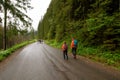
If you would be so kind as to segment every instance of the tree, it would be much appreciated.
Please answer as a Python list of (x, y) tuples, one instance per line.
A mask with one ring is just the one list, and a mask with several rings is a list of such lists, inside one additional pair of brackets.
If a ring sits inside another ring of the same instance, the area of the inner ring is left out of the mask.
[(2, 47), (3, 41), (2, 43), (3, 39), (2, 41), (3, 33), (3, 28), (0, 24), (0, 49), (2, 49)]
[(10, 12), (8, 13), (12, 14), (13, 18), (17, 19), (22, 22), (25, 27), (27, 27), (31, 26), (31, 21), (32, 21), (25, 13), (20, 10), (22, 10), (27, 12), (28, 7), (29, 9), (33, 9), (32, 8), (30, 5), (30, 0), (13, 0), (15, 1), (7, 0), (0, 0), (0, 10), (3, 10), (4, 12), (4, 46), (3, 44), (4, 48), (5, 51), (6, 47), (6, 33), (7, 19), (7, 13)]
[[(44, 35), (44, 37), (48, 37), (48, 39), (54, 39), (59, 42), (60, 42), (67, 39), (68, 41), (73, 36), (78, 38), (79, 41), (85, 46), (98, 46), (104, 48), (102, 49), (115, 50), (119, 50), (120, 46), (120, 36), (119, 38), (120, 32), (120, 12), (119, 0), (80, 0), (52, 0), (50, 5), (44, 17), (43, 16), (43, 21), (41, 21), (39, 28), (40, 29), (39, 33), (42, 34), (43, 28), (44, 26), (44, 31), (45, 33), (46, 31), (48, 35)], [(47, 25), (40, 25), (42, 24), (46, 23), (45, 24)], [(45, 29), (46, 28), (47, 26), (47, 29)], [(45, 21), (46, 20), (48, 21)]]

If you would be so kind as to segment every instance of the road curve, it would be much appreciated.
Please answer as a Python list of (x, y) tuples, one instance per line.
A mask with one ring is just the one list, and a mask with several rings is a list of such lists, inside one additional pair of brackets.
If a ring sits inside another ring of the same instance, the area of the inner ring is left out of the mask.
[(80, 57), (76, 60), (74, 60), (69, 54), (69, 59), (68, 61), (63, 59), (63, 56), (61, 51), (57, 49), (51, 47), (43, 43), (43, 44), (38, 43), (40, 42), (36, 42), (27, 46), (15, 57), (6, 64), (2, 70), (0, 70), (0, 80), (120, 80), (120, 72), (114, 71), (113, 72), (110, 70), (106, 68), (101, 65), (97, 64), (94, 64), (94, 62), (91, 62), (88, 60), (81, 59)]

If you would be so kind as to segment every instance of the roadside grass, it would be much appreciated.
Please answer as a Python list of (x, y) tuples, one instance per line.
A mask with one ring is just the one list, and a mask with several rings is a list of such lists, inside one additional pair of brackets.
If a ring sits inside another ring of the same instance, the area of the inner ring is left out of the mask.
[(79, 48), (78, 46), (78, 54), (85, 57), (92, 59), (92, 60), (100, 62), (106, 64), (110, 66), (112, 66), (120, 70), (120, 54), (118, 53), (113, 53), (109, 51), (103, 51), (99, 48), (87, 47), (80, 46)]
[(58, 43), (54, 40), (49, 40), (51, 41), (46, 40), (45, 43), (53, 47), (59, 48), (60, 50), (62, 43), (63, 42)]
[[(78, 45), (77, 54), (88, 58), (93, 60), (104, 64), (107, 65), (111, 66), (119, 70), (120, 70), (120, 54), (119, 53), (115, 53), (108, 51), (102, 51), (100, 47), (96, 48), (97, 47), (85, 47), (81, 45)], [(53, 47), (60, 48), (60, 50), (63, 42), (57, 43), (56, 41), (52, 40), (48, 41), (45, 41), (47, 44)], [(70, 46), (69, 48), (69, 54), (71, 51)], [(69, 47), (70, 43), (70, 41), (68, 45)]]
[(10, 55), (15, 51), (20, 48), (27, 45), (36, 41), (37, 40), (33, 40), (29, 41), (26, 41), (22, 43), (15, 45), (12, 47), (6, 50), (1, 50), (0, 53), (0, 62), (6, 58)]

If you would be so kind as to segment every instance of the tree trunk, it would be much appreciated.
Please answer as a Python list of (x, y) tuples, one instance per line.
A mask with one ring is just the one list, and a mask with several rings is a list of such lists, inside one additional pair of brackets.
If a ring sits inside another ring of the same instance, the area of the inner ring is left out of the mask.
[(7, 8), (5, 4), (6, 4), (6, 0), (5, 0), (4, 7), (4, 28), (3, 41), (3, 49), (6, 50), (6, 29), (7, 17)]

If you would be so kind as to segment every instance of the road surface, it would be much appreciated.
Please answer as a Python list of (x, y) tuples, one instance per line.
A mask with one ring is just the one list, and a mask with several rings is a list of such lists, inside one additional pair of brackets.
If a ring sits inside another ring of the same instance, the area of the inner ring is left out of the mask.
[(120, 80), (120, 75), (119, 71), (115, 71), (107, 68), (98, 63), (98, 64), (94, 62), (88, 60), (81, 57), (77, 57), (79, 58), (76, 60), (72, 58), (73, 57), (69, 55), (69, 59), (68, 61), (63, 59), (63, 56), (61, 50), (53, 48), (45, 44), (40, 44), (39, 42), (35, 42), (35, 43), (29, 45), (25, 47), (25, 48), (21, 50), (19, 54), (17, 54), (14, 58), (10, 60), (1, 68), (0, 73), (0, 80)]

